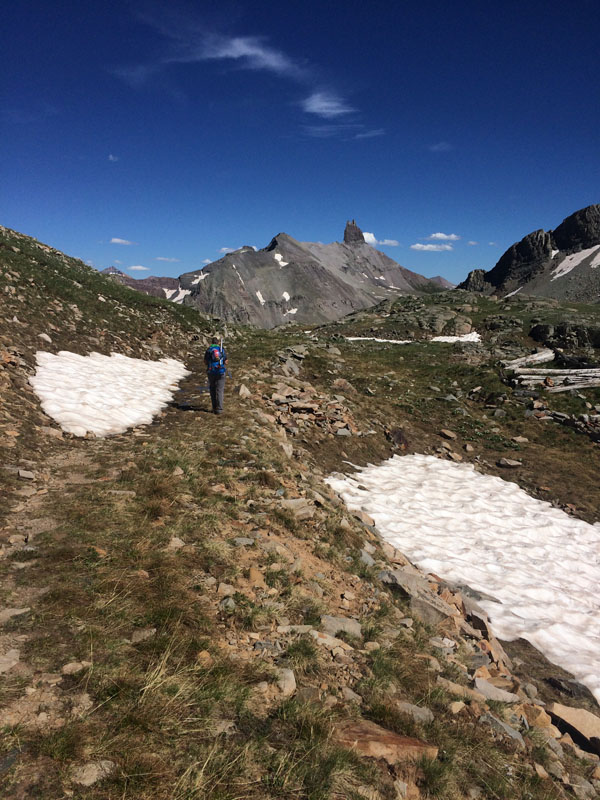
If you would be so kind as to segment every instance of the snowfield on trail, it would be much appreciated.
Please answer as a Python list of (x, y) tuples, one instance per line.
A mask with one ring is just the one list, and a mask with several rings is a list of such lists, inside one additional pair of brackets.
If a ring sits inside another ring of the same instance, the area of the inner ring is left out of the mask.
[(379, 466), (370, 465), (351, 476), (333, 475), (326, 480), (352, 510), (363, 509), (374, 519), (381, 536), (426, 572), (433, 572), (453, 583), (464, 584), (494, 599), (477, 601), (489, 614), (496, 637), (510, 641), (521, 636), (541, 651), (549, 660), (569, 671), (600, 700), (600, 523), (588, 524), (528, 495), (517, 484), (476, 472), (472, 465), (451, 463), (426, 455), (395, 456)]
[(77, 436), (85, 436), (89, 431), (100, 437), (123, 432), (131, 427), (151, 423), (153, 418), (171, 400), (179, 382), (189, 373), (182, 362), (172, 359), (163, 359), (159, 361), (147, 361), (113, 353), (109, 357), (95, 352), (86, 357), (64, 350), (56, 355), (39, 350), (36, 354), (37, 371), (29, 380), (45, 413), (56, 421), (63, 430)]

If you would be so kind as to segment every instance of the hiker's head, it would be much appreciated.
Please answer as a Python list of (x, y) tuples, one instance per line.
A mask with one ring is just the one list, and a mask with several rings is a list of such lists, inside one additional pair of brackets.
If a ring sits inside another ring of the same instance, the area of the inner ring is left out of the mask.
[(211, 343), (214, 344), (218, 344), (219, 342), (218, 338), (216, 337), (212, 337), (212, 339)]

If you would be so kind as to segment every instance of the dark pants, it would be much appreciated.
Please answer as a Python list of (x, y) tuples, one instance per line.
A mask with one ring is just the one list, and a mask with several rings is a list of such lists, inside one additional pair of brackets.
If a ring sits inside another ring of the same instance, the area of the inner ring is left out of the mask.
[(223, 406), (225, 382), (226, 377), (225, 375), (219, 376), (213, 376), (209, 374), (208, 378), (213, 412), (219, 414), (223, 412)]

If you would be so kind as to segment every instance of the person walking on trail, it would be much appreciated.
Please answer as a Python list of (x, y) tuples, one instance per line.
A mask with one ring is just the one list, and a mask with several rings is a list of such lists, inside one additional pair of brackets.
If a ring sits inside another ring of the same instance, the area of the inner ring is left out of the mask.
[(225, 383), (227, 368), (227, 355), (225, 349), (216, 337), (213, 337), (211, 344), (205, 353), (204, 360), (206, 364), (213, 414), (221, 414), (223, 411), (223, 406)]

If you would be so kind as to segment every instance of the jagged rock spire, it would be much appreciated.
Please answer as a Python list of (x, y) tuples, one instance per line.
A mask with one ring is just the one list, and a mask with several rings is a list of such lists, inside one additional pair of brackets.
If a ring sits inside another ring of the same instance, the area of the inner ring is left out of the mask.
[(356, 223), (354, 219), (351, 221), (347, 221), (344, 233), (344, 243), (348, 244), (357, 243), (364, 243), (364, 237), (363, 233)]

